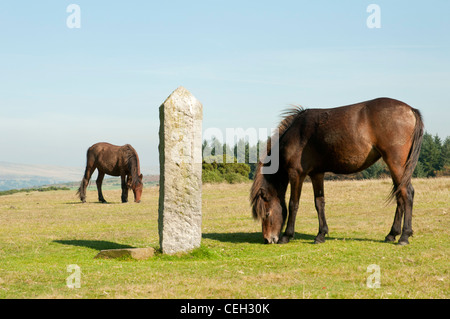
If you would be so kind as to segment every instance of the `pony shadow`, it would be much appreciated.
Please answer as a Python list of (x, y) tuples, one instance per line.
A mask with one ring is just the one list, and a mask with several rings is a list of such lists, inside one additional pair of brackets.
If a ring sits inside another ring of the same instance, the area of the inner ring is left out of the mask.
[(101, 240), (54, 240), (53, 242), (66, 245), (69, 245), (81, 247), (85, 247), (97, 250), (115, 249), (134, 248), (136, 248), (132, 246)]
[[(242, 232), (237, 232), (235, 233), (205, 233), (201, 236), (204, 238), (210, 239), (223, 242), (236, 243), (257, 243), (263, 244), (264, 240), (261, 232), (246, 233)], [(379, 242), (384, 242), (384, 240), (379, 240), (367, 238), (335, 237), (325, 236), (326, 241), (336, 240), (341, 241), (356, 241)], [(310, 244), (314, 244), (315, 239), (317, 235), (300, 233), (296, 232), (293, 241), (298, 240), (310, 241)]]
[(202, 238), (210, 239), (222, 242), (237, 243), (259, 243), (263, 242), (262, 234), (257, 232), (253, 233), (236, 232), (234, 233), (204, 233), (202, 234)]
[[(263, 244), (264, 242), (263, 236), (261, 232), (246, 233), (242, 232), (237, 232), (233, 233), (205, 233), (201, 236), (204, 238), (215, 240), (223, 242), (238, 243), (250, 243)], [(306, 234), (296, 233), (294, 239), (298, 239), (309, 240), (314, 241), (315, 236)]]

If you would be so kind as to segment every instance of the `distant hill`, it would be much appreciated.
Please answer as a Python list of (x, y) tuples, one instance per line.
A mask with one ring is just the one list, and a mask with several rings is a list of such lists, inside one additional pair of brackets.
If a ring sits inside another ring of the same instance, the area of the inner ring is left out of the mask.
[(21, 164), (5, 162), (0, 162), (0, 190), (5, 190), (30, 187), (44, 185), (51, 185), (66, 182), (80, 180), (84, 171), (82, 168), (44, 165), (39, 165)]
[[(67, 167), (61, 166), (39, 165), (23, 164), (4, 162), (0, 161), (0, 191), (33, 187), (60, 184), (67, 187), (78, 187), (84, 173), (84, 167)], [(109, 178), (105, 176), (104, 184), (106, 188), (110, 186), (114, 188), (117, 186), (120, 188), (120, 178)], [(159, 176), (155, 174), (154, 175), (144, 176), (144, 183), (151, 184), (157, 184), (159, 180)], [(156, 168), (142, 169), (143, 174), (147, 174), (150, 172), (155, 172)], [(95, 186), (96, 171), (91, 180)]]

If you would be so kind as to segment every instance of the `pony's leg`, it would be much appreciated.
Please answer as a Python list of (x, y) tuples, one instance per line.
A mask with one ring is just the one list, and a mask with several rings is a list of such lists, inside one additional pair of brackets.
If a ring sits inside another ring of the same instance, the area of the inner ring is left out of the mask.
[(412, 224), (412, 213), (414, 194), (415, 192), (413, 187), (410, 183), (407, 187), (406, 192), (406, 204), (404, 216), (404, 220), (403, 225), (402, 234), (398, 242), (399, 245), (405, 245), (409, 244), (408, 238), (413, 235)]
[(398, 204), (397, 206), (393, 224), (389, 233), (385, 238), (385, 242), (391, 242), (395, 241), (396, 236), (400, 234), (401, 234), (401, 224), (403, 216), (403, 212), (400, 208)]
[(96, 182), (98, 193), (98, 197), (99, 201), (103, 203), (107, 203), (103, 196), (102, 191), (102, 184), (105, 174), (106, 173), (98, 171), (98, 176)]
[(92, 175), (96, 168), (93, 164), (88, 161), (83, 178), (81, 182), (81, 184), (77, 193), (79, 194), (80, 198), (80, 199), (84, 204), (86, 201), (86, 189), (89, 183), (89, 181)]
[(296, 215), (299, 207), (299, 203), (303, 182), (306, 176), (307, 175), (297, 173), (297, 171), (289, 173), (289, 177), (291, 188), (291, 192), (289, 204), (289, 215), (285, 232), (284, 234), (278, 242), (280, 244), (288, 243), (294, 236), (295, 232), (295, 225)]
[(393, 224), (390, 233), (386, 236), (385, 241), (389, 242), (394, 241), (396, 236), (400, 234), (402, 216), (403, 218), (403, 226), (398, 244), (403, 245), (409, 244), (408, 238), (413, 234), (412, 225), (412, 212), (414, 193), (414, 189), (411, 184), (407, 185), (401, 185), (401, 181), (404, 171), (403, 161), (396, 161), (391, 158), (393, 157), (383, 157), (390, 170), (394, 185), (394, 189), (398, 191), (396, 196), (397, 202), (397, 206)]
[(126, 180), (126, 175), (121, 175), (121, 182), (122, 194), (121, 199), (123, 204), (124, 203), (128, 202), (128, 186)]
[(318, 234), (315, 239), (315, 244), (324, 243), (325, 241), (325, 237), (328, 233), (328, 228), (325, 216), (325, 210), (324, 187), (324, 173), (320, 173), (312, 176), (311, 177), (314, 193), (315, 203), (315, 207), (318, 215), (319, 225), (319, 230)]

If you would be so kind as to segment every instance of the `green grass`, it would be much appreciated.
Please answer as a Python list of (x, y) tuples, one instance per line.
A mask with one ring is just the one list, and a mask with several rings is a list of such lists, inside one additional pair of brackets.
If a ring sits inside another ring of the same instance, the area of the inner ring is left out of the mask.
[[(252, 220), (248, 199), (250, 184), (233, 184), (203, 185), (202, 246), (188, 254), (170, 256), (157, 253), (153, 258), (143, 261), (93, 259), (101, 249), (136, 247), (159, 247), (157, 222), (158, 208), (158, 187), (145, 188), (141, 203), (120, 204), (120, 190), (107, 190), (103, 192), (109, 204), (96, 203), (96, 191), (88, 191), (87, 204), (80, 204), (73, 191), (59, 191), (20, 193), (0, 197), (0, 298), (449, 298), (449, 244), (450, 178), (436, 179), (418, 179), (413, 181), (416, 191), (413, 222), (414, 235), (406, 247), (382, 242), (393, 222), (395, 204), (385, 205), (384, 201), (390, 189), (390, 180), (364, 181), (329, 181), (325, 183), (326, 213), (330, 234), (325, 244), (313, 245), (318, 226), (311, 185), (305, 183), (296, 226), (296, 238), (286, 245), (262, 245), (261, 224)], [(81, 289), (66, 287), (67, 265), (77, 264), (81, 270)], [(379, 264), (381, 273), (381, 288), (371, 289), (366, 286), (368, 276), (367, 267), (372, 264)]]

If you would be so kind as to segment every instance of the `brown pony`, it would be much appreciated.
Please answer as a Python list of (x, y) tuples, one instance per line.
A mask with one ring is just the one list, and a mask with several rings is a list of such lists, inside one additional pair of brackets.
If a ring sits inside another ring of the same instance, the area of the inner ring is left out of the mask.
[[(271, 162), (278, 160), (278, 170), (273, 174), (263, 173), (268, 165), (265, 160), (259, 162), (250, 195), (253, 217), (262, 222), (262, 231), (265, 243), (286, 243), (294, 237), (295, 222), (303, 182), (306, 176), (311, 177), (319, 223), (319, 231), (314, 243), (324, 243), (328, 228), (325, 217), (324, 182), (324, 173), (348, 174), (358, 172), (367, 168), (376, 162), (379, 158), (383, 158), (390, 171), (393, 183), (390, 199), (396, 198), (397, 204), (393, 225), (385, 240), (389, 242), (394, 241), (396, 236), (401, 234), (398, 244), (405, 245), (412, 234), (412, 212), (414, 193), (411, 178), (418, 160), (424, 128), (420, 112), (400, 101), (387, 98), (380, 98), (352, 105), (326, 109), (304, 109), (300, 107), (288, 111), (278, 128), (279, 138), (268, 142), (268, 150), (266, 158), (271, 157)], [(288, 182), (292, 188), (288, 208), (286, 207), (285, 196)], [(280, 238), (281, 231), (290, 211), (284, 235)], [(404, 217), (403, 229), (400, 227)], [(272, 154), (278, 148), (278, 154)]]
[(105, 174), (121, 177), (122, 194), (121, 198), (123, 203), (128, 202), (128, 189), (131, 188), (134, 194), (135, 202), (139, 203), (140, 201), (143, 188), (143, 176), (140, 172), (140, 167), (139, 158), (136, 151), (131, 145), (127, 144), (123, 146), (118, 146), (107, 143), (98, 143), (91, 146), (87, 152), (87, 162), (85, 172), (78, 193), (83, 204), (86, 200), (86, 188), (93, 173), (97, 168), (98, 172), (98, 176), (96, 180), (99, 202), (107, 203), (103, 196), (101, 188), (102, 182)]

